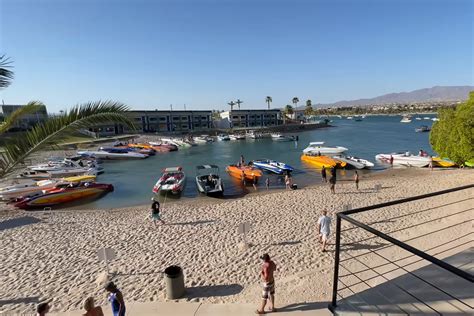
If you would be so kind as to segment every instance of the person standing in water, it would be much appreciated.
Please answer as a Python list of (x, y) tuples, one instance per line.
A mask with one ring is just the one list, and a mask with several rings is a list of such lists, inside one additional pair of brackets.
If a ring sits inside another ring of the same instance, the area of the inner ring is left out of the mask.
[(252, 173), (252, 184), (254, 188), (255, 192), (257, 190), (257, 186), (256, 186), (258, 179), (255, 175), (256, 174)]
[(359, 191), (359, 178), (358, 171), (355, 171), (354, 178), (355, 183), (357, 191), (358, 189)]
[(270, 185), (270, 180), (268, 176), (265, 181), (265, 185), (267, 190), (268, 190)]
[(243, 166), (244, 166), (245, 162), (244, 157), (242, 154), (240, 157), (240, 165)]
[(125, 316), (126, 309), (122, 293), (121, 292), (113, 282), (109, 282), (105, 288), (106, 291), (109, 292), (108, 299), (111, 304), (113, 316)]
[(160, 204), (158, 201), (154, 200), (151, 206), (151, 214), (155, 227), (157, 226), (157, 222), (159, 221), (163, 224), (165, 224), (165, 222), (161, 219), (160, 212)]
[(323, 165), (321, 172), (322, 179), (326, 184), (327, 182), (327, 176), (326, 169)]

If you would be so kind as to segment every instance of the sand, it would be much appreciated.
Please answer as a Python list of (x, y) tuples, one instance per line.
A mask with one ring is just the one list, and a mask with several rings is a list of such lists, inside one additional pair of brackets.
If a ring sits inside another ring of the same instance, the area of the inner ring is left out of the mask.
[[(259, 281), (260, 255), (267, 251), (279, 266), (276, 275), (277, 304), (328, 301), (331, 293), (334, 249), (334, 231), (328, 253), (321, 253), (315, 237), (315, 226), (321, 211), (326, 209), (334, 219), (334, 213), (341, 210), (345, 204), (350, 204), (353, 208), (468, 184), (474, 183), (474, 170), (416, 170), (403, 172), (388, 171), (360, 182), (361, 191), (356, 191), (353, 183), (345, 181), (337, 184), (336, 195), (331, 195), (326, 185), (260, 195), (250, 195), (239, 199), (207, 203), (188, 201), (163, 206), (163, 217), (167, 224), (154, 227), (147, 206), (105, 211), (101, 210), (84, 211), (76, 210), (41, 212), (7, 211), (0, 212), (0, 311), (6, 315), (16, 313), (31, 313), (38, 301), (51, 300), (54, 312), (81, 309), (83, 298), (93, 295), (99, 304), (105, 304), (105, 294), (96, 277), (105, 270), (104, 264), (98, 261), (96, 252), (99, 247), (110, 247), (116, 251), (118, 257), (108, 265), (127, 302), (165, 301), (163, 270), (170, 265), (177, 264), (183, 267), (187, 292), (185, 301), (258, 303), (260, 294)], [(425, 249), (436, 246), (447, 238), (453, 239), (472, 229), (474, 189), (463, 192), (357, 215), (356, 218), (398, 238), (405, 240), (424, 234), (433, 229), (452, 225), (453, 229), (443, 230), (426, 238), (413, 239), (413, 245)], [(344, 232), (343, 243), (356, 242), (348, 248), (347, 254), (355, 254), (367, 249), (375, 250), (385, 245), (378, 240), (359, 241), (370, 236), (364, 232), (356, 229)], [(249, 221), (252, 227), (246, 238), (251, 245), (248, 249), (240, 246), (244, 238), (237, 231), (238, 224)], [(373, 190), (375, 184), (382, 184), (382, 189), (378, 192)], [(348, 263), (348, 269), (360, 269), (357, 265)], [(448, 204), (463, 200), (453, 208)], [(343, 224), (346, 230), (350, 225)]]

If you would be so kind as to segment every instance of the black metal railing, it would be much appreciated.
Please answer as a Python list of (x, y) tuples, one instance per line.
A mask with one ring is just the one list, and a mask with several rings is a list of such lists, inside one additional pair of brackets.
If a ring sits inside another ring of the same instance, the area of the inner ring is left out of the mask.
[[(350, 260), (355, 260), (359, 265), (364, 266), (365, 271), (370, 271), (374, 276), (368, 278), (360, 277), (357, 273), (353, 273), (345, 266), (345, 262), (341, 262), (341, 224), (343, 220), (354, 226), (345, 230), (346, 231), (353, 229), (361, 229), (367, 232), (371, 237), (365, 239), (379, 238), (390, 244), (379, 248), (380, 249), (396, 246), (411, 254), (410, 257), (415, 256), (419, 257), (420, 259), (407, 265), (410, 265), (425, 260), (437, 267), (471, 283), (474, 283), (474, 276), (466, 271), (448, 263), (435, 257), (436, 254), (429, 255), (426, 251), (436, 248), (435, 247), (422, 251), (406, 243), (395, 238), (351, 217), (353, 215), (373, 210), (429, 198), (455, 192), (474, 188), (474, 184), (454, 188), (397, 200), (340, 212), (336, 214), (336, 233), (332, 300), (328, 307), (331, 312), (337, 313), (338, 302), (338, 298), (345, 299), (339, 292), (339, 282), (342, 286), (342, 289), (347, 290), (354, 295), (358, 294), (351, 288), (355, 285), (365, 285), (371, 288), (369, 281), (375, 278), (380, 278), (387, 282), (392, 281), (384, 275), (395, 270), (401, 271), (438, 291), (461, 306), (466, 308), (470, 311), (474, 312), (474, 307), (462, 299), (446, 290), (408, 270), (406, 266), (397, 263), (400, 259), (394, 261), (388, 260), (375, 251), (371, 250), (363, 255), (370, 253), (383, 258), (396, 268), (380, 274), (375, 268), (387, 265), (383, 264), (375, 267), (371, 267), (366, 263), (355, 256), (348, 254)], [(392, 282), (391, 286), (411, 297), (419, 304), (425, 306), (430, 312), (441, 313), (424, 301), (403, 287), (395, 283), (397, 282)], [(346, 274), (358, 280), (353, 284), (347, 284), (341, 280), (339, 273), (341, 267), (350, 273)], [(397, 304), (393, 297), (386, 297), (388, 304)], [(474, 232), (470, 231), (461, 237), (468, 237)], [(468, 209), (454, 214), (459, 214), (464, 212), (473, 210), (474, 208)], [(405, 313), (410, 314), (401, 307), (399, 307), (400, 311)], [(465, 245), (472, 242), (472, 237), (468, 242), (460, 245)], [(452, 241), (447, 241), (441, 245), (447, 245)], [(460, 201), (468, 201), (474, 198), (468, 198)], [(377, 311), (385, 313), (376, 306)], [(371, 306), (370, 301), (364, 303)], [(458, 245), (452, 248), (460, 247)]]

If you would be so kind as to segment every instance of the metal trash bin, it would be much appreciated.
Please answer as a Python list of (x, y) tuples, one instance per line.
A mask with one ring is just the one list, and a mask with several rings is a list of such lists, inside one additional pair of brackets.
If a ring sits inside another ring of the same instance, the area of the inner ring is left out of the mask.
[(169, 299), (176, 299), (181, 298), (184, 294), (185, 290), (184, 283), (184, 277), (182, 268), (178, 266), (168, 266), (164, 272), (165, 276), (166, 296)]

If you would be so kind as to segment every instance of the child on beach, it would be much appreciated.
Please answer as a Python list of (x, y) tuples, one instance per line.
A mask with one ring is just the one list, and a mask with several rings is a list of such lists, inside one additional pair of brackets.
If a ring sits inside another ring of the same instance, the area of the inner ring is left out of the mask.
[(151, 214), (155, 227), (157, 226), (157, 221), (159, 221), (163, 224), (165, 224), (163, 220), (161, 219), (160, 214), (160, 204), (159, 202), (154, 200), (151, 207)]
[(84, 308), (86, 311), (86, 313), (82, 315), (85, 316), (104, 316), (103, 312), (100, 306), (97, 306), (96, 308), (93, 297), (88, 297), (84, 302)]
[(125, 316), (126, 309), (122, 293), (121, 292), (113, 282), (109, 282), (105, 288), (106, 291), (109, 292), (108, 299), (110, 303), (111, 301), (111, 305), (113, 316)]
[(330, 232), (331, 219), (328, 215), (327, 217), (327, 212), (325, 209), (322, 213), (322, 216), (318, 219), (317, 228), (318, 235), (319, 241), (322, 245), (322, 252), (326, 252), (326, 243), (328, 239)]
[(322, 181), (327, 182), (327, 176), (326, 169), (323, 165), (323, 167), (321, 171)]
[(354, 178), (355, 183), (357, 191), (358, 189), (359, 191), (359, 176), (357, 171), (355, 171)]
[(270, 183), (270, 179), (267, 177), (265, 181), (265, 185), (267, 190), (269, 189)]
[(44, 316), (50, 311), (50, 307), (48, 303), (40, 303), (37, 307), (37, 316)]

